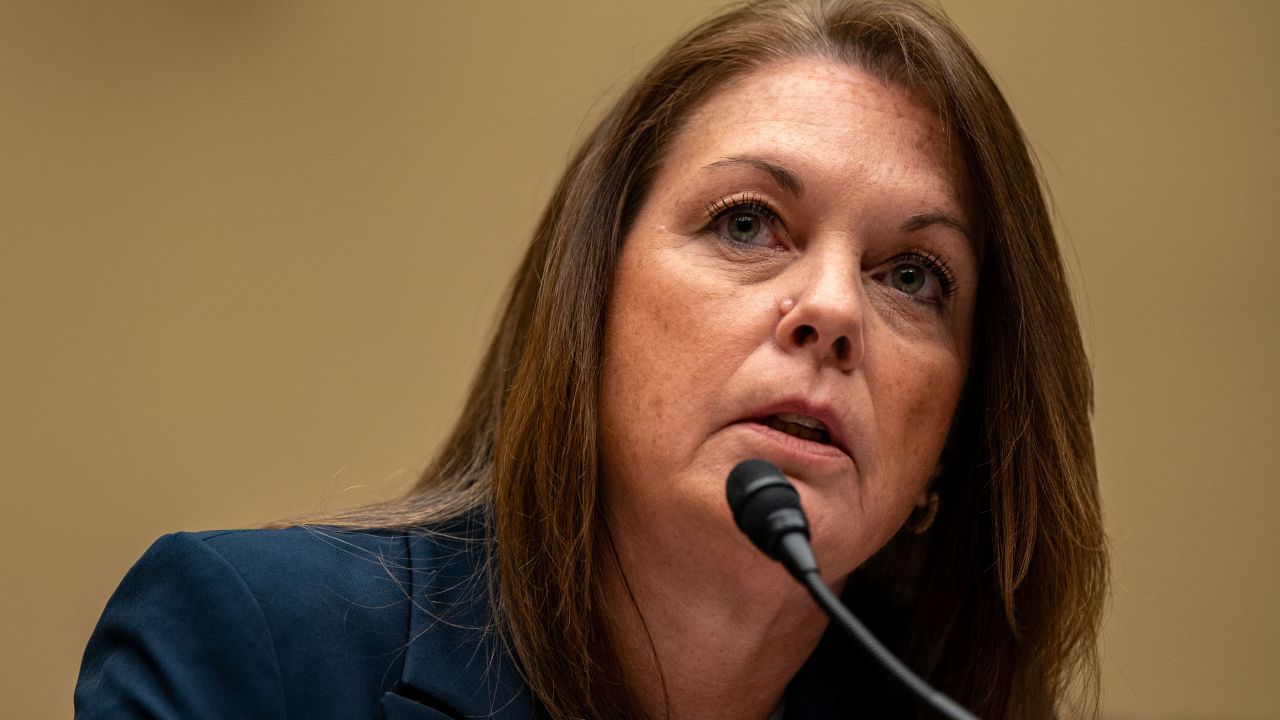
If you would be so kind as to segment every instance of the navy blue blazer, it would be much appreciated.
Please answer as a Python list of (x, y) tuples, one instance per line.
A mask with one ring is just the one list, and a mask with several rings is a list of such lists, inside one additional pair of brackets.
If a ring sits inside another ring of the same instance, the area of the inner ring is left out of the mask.
[[(130, 570), (108, 604), (87, 646), (75, 692), (76, 718), (385, 718), (389, 720), (444, 720), (452, 717), (522, 720), (546, 716), (520, 677), (517, 663), (491, 628), (481, 546), (462, 535), (426, 535), (322, 528), (176, 533), (159, 539)], [(896, 698), (883, 692), (885, 681), (837, 638), (828, 636), (787, 689), (786, 720), (851, 717), (906, 717)]]

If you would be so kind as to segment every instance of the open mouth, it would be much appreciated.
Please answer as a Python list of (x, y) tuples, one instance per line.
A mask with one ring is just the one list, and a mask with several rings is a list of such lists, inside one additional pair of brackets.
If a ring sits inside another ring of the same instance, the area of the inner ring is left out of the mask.
[(831, 437), (825, 425), (821, 422), (813, 418), (793, 413), (776, 413), (765, 418), (760, 422), (766, 426), (801, 439), (813, 441), (829, 445), (831, 444)]

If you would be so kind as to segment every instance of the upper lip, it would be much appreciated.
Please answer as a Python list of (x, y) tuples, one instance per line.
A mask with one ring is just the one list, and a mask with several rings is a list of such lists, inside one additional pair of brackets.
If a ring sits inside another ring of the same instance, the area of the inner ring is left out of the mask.
[(827, 405), (810, 401), (802, 398), (794, 398), (779, 401), (755, 410), (743, 418), (742, 422), (761, 422), (773, 415), (781, 413), (792, 413), (816, 419), (825, 426), (832, 445), (851, 457), (852, 453), (850, 449), (844, 424), (833, 408)]

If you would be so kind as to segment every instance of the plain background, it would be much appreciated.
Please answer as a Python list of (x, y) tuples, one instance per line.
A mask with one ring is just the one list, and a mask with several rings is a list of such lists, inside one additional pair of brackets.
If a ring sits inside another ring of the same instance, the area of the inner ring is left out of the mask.
[[(81, 651), (94, 622), (121, 575), (156, 536), (174, 530), (240, 526), (382, 498), (409, 483), (452, 421), (512, 269), (551, 187), (590, 121), (663, 45), (718, 6), (719, 2), (336, 2), (11, 0), (0, 5), (0, 440), (0, 559), (0, 704), (10, 717), (67, 717)], [(1280, 484), (1279, 479), (1280, 208), (1280, 2), (1060, 2), (943, 0), (947, 10), (981, 51), (1023, 122), (1050, 184), (1096, 376), (1096, 438), (1116, 582), (1103, 640), (1106, 718), (1280, 718)]]

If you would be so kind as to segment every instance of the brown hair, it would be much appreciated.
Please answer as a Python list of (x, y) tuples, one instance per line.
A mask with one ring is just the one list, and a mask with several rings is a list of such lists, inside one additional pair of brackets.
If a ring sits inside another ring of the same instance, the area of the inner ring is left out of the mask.
[(947, 18), (910, 0), (770, 1), (742, 5), (704, 23), (680, 39), (626, 92), (577, 152), (540, 221), (458, 423), (439, 455), (406, 497), (335, 519), (343, 525), (418, 528), (480, 510), (485, 518), (497, 625), (519, 658), (531, 689), (555, 718), (629, 717), (636, 714), (608, 645), (598, 563), (610, 561), (598, 491), (598, 403), (605, 311), (619, 248), (671, 140), (693, 108), (726, 81), (774, 61), (809, 56), (845, 61), (919, 93), (933, 104), (963, 151), (981, 224), (981, 265), (970, 375), (945, 454), (944, 509), (930, 533), (896, 538), (851, 579), (852, 596), (879, 598), (889, 618), (879, 624), (896, 651), (932, 684), (984, 717), (1050, 717), (1072, 694), (1082, 715), (1096, 715), (1098, 625), (1106, 588), (1107, 568), (1090, 426), (1091, 380), (1064, 272), (1036, 172), (1017, 123), (990, 76)]

